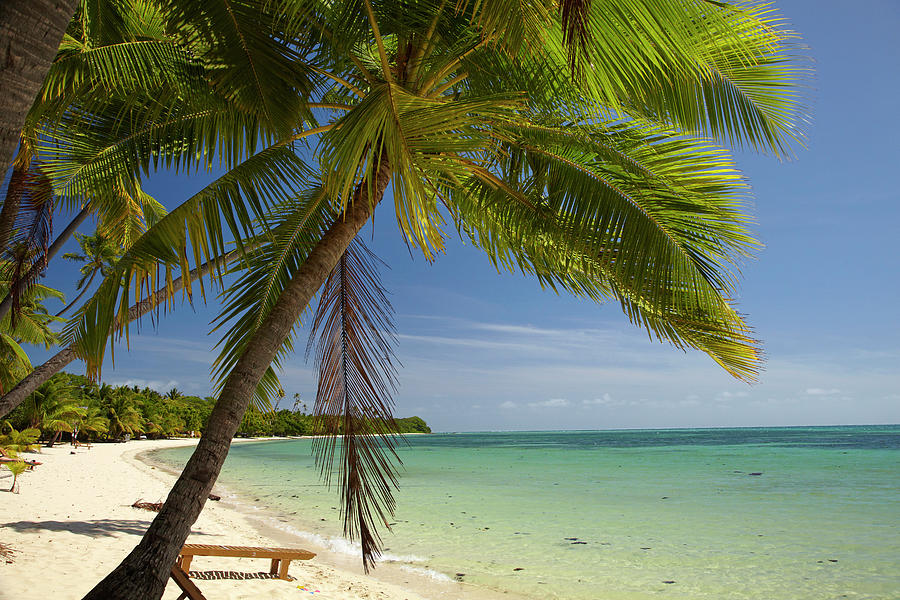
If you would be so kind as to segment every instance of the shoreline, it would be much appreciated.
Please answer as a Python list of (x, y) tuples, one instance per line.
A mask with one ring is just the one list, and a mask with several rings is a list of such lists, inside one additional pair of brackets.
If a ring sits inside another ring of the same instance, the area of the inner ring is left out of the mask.
[[(0, 600), (36, 598), (81, 598), (132, 550), (156, 514), (131, 507), (136, 500), (163, 502), (177, 474), (146, 455), (156, 450), (196, 445), (197, 439), (170, 440), (135, 440), (122, 444), (96, 444), (90, 449), (60, 445), (26, 457), (44, 463), (19, 477), (19, 495), (0, 491), (0, 511), (5, 516), (0, 528), (0, 542), (14, 549), (12, 562), (0, 561)], [(296, 581), (264, 579), (194, 580), (208, 598), (234, 599), (267, 598), (296, 598), (299, 592), (340, 600), (405, 600), (448, 599), (493, 600), (512, 596), (449, 580), (443, 581), (390, 562), (380, 563), (369, 575), (364, 574), (359, 558), (328, 549), (312, 535), (292, 526), (289, 519), (270, 508), (241, 502), (242, 498), (217, 482), (214, 491), (222, 496), (222, 501), (208, 501), (193, 528), (188, 543), (302, 547), (318, 554), (312, 561), (292, 561), (289, 571)], [(255, 573), (268, 570), (265, 560), (197, 557), (192, 564), (192, 571), (226, 570)], [(170, 581), (162, 598), (176, 599), (181, 591)], [(0, 470), (0, 489), (7, 489), (12, 480), (9, 470)], [(285, 438), (239, 438), (234, 443), (259, 442)], [(279, 521), (288, 525), (282, 530)]]

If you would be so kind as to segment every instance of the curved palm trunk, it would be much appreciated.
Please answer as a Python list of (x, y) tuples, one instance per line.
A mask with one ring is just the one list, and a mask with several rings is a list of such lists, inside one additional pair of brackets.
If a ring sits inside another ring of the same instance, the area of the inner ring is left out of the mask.
[(364, 183), (356, 189), (353, 202), (342, 218), (332, 225), (295, 274), (268, 316), (256, 332), (225, 382), (204, 434), (157, 516), (139, 544), (118, 567), (85, 596), (84, 600), (123, 600), (158, 599), (162, 595), (172, 566), (194, 523), (199, 515), (226, 458), (231, 442), (259, 382), (301, 313), (327, 278), (354, 237), (370, 216), (371, 210), (381, 199), (392, 172), (386, 161), (382, 161), (376, 174), (372, 199), (368, 198), (368, 188)]
[(45, 78), (67, 27), (75, 12), (77, 0), (3, 0), (0, 5), (0, 87), (3, 91), (3, 101), (0, 110), (0, 173), (5, 173), (11, 163), (26, 117)]
[(59, 317), (69, 310), (73, 306), (81, 299), (88, 290), (98, 271), (99, 271), (99, 267), (92, 272), (90, 277), (81, 292), (67, 305), (54, 316)]

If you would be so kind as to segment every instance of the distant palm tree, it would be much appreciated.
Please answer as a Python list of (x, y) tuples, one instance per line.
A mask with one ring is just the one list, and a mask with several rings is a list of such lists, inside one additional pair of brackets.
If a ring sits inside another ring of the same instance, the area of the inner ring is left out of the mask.
[(56, 315), (61, 316), (77, 303), (90, 288), (91, 284), (98, 273), (104, 278), (112, 273), (111, 268), (123, 250), (113, 243), (111, 239), (101, 233), (91, 235), (75, 234), (75, 236), (81, 248), (81, 253), (70, 252), (63, 255), (63, 259), (77, 262), (86, 263), (78, 269), (81, 275), (76, 284), (76, 290), (81, 290), (77, 296)]
[(23, 404), (26, 415), (32, 427), (41, 429), (48, 438), (48, 447), (52, 447), (63, 431), (74, 432), (74, 423), (86, 415), (86, 409), (78, 405), (77, 401), (72, 396), (72, 390), (67, 381), (64, 377), (56, 377), (41, 385)]
[(108, 421), (108, 438), (115, 439), (121, 439), (126, 435), (134, 435), (143, 431), (143, 420), (133, 397), (126, 388), (113, 388), (105, 383), (100, 389), (100, 402), (104, 415)]

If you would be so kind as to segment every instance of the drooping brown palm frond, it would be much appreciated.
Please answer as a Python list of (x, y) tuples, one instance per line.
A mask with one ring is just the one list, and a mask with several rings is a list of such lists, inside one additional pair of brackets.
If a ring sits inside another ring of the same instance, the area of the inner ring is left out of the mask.
[(393, 310), (375, 269), (377, 258), (357, 239), (346, 251), (324, 285), (311, 330), (307, 354), (315, 347), (315, 358), (319, 373), (318, 390), (314, 408), (319, 430), (327, 434), (313, 442), (318, 465), (328, 484), (337, 452), (341, 468), (342, 515), (345, 535), (360, 542), (366, 571), (380, 553), (380, 537), (375, 529), (377, 524), (386, 524), (395, 507), (392, 489), (397, 483), (396, 464), (400, 463), (395, 447), (398, 430), (392, 415), (392, 393), (396, 386), (396, 372), (393, 364), (394, 340)]
[(14, 195), (16, 203), (21, 206), (9, 244), (9, 262), (5, 263), (10, 272), (3, 274), (11, 282), (9, 292), (12, 302), (12, 318), (14, 324), (20, 309), (20, 299), (46, 267), (47, 252), (52, 234), (52, 221), (54, 209), (54, 197), (50, 181), (41, 171), (36, 163), (32, 163), (27, 170), (14, 172), (7, 187), (7, 201), (13, 200), (10, 196)]

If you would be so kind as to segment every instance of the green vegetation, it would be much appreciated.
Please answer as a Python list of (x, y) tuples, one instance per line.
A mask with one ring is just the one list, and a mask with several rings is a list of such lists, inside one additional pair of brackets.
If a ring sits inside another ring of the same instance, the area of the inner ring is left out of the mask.
[[(212, 262), (232, 276), (210, 280), (227, 286), (217, 328), (224, 333), (215, 367), (218, 407), (202, 423), (204, 437), (142, 544), (88, 598), (160, 597), (165, 574), (203, 504), (235, 434), (263, 433), (273, 420), (286, 432), (303, 420), (250, 411), (278, 394), (277, 369), (294, 348), (293, 328), (316, 295), (321, 300), (312, 325), (324, 430), (345, 436), (339, 450), (333, 438), (316, 445), (323, 472), (339, 469), (346, 533), (361, 542), (364, 564), (371, 565), (381, 546), (376, 530), (392, 511), (395, 476), (390, 444), (374, 444), (363, 434), (385, 432), (395, 380), (391, 313), (370, 261), (352, 240), (376, 210), (386, 211), (407, 243), (429, 259), (443, 251), (445, 237), (454, 230), (501, 268), (531, 276), (542, 286), (592, 300), (618, 303), (630, 321), (676, 347), (702, 350), (734, 376), (752, 381), (762, 364), (759, 345), (733, 303), (740, 263), (758, 247), (742, 208), (746, 186), (723, 143), (786, 155), (802, 133), (793, 35), (764, 4), (659, 0), (474, 2), (436, 0), (335, 2), (313, 0), (218, 2), (111, 0), (101, 3), (81, 1), (22, 133), (9, 189), (45, 198), (77, 214), (60, 238), (94, 215), (97, 243), (81, 254), (83, 291), (99, 269), (104, 280), (62, 329), (70, 361), (79, 357), (98, 380), (110, 343), (139, 313), (132, 304), (167, 282), (150, 305), (169, 299)], [(163, 436), (187, 427), (177, 397), (147, 399), (143, 390), (99, 389), (82, 398), (85, 415), (47, 410), (36, 417), (48, 436), (62, 435), (59, 421), (82, 420), (86, 437)], [(16, 257), (0, 320), (53, 255), (46, 238), (25, 228), (0, 250)], [(222, 174), (167, 213), (140, 186), (160, 165), (187, 173), (217, 170)], [(18, 221), (38, 224), (52, 202), (31, 202)], [(390, 185), (394, 203), (379, 208)], [(25, 399), (10, 397), (9, 409)]]
[[(215, 402), (214, 398), (182, 395), (176, 388), (163, 395), (150, 388), (98, 385), (83, 376), (60, 372), (53, 376), (9, 415), (0, 444), (17, 452), (35, 448), (40, 440), (51, 444), (58, 440), (86, 442), (122, 440), (128, 437), (145, 436), (150, 439), (197, 435), (202, 435)], [(246, 413), (236, 434), (239, 437), (311, 435), (322, 429), (300, 401), (295, 401), (295, 409), (280, 409), (266, 412), (253, 408)], [(431, 433), (430, 427), (419, 417), (396, 419), (398, 431), (402, 433)]]
[(13, 481), (9, 491), (14, 492), (15, 490), (18, 476), (22, 474), (27, 468), (26, 462), (20, 460), (20, 461), (9, 463), (5, 463), (5, 466), (12, 472), (13, 476)]

